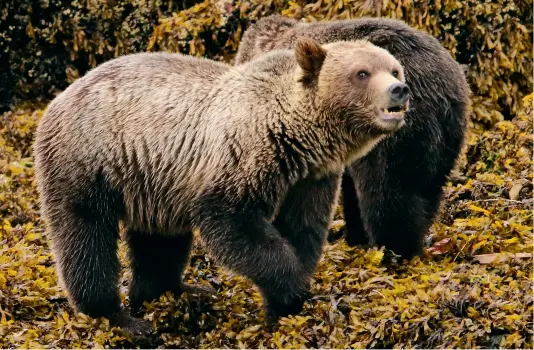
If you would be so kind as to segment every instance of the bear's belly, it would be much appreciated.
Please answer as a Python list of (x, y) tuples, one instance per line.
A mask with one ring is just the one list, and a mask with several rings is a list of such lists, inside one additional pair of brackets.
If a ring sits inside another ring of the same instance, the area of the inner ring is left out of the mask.
[(124, 192), (125, 215), (123, 221), (126, 227), (135, 230), (146, 232), (165, 234), (175, 234), (191, 231), (191, 222), (189, 214), (191, 204), (195, 199), (195, 195), (190, 191), (186, 189), (179, 190), (159, 191), (149, 187), (145, 187), (144, 191)]
[(155, 208), (151, 210), (147, 208), (138, 208), (136, 211), (133, 207), (123, 220), (125, 227), (134, 230), (144, 232), (173, 235), (182, 233), (191, 232), (192, 229), (190, 217), (185, 213), (177, 213), (174, 208)]

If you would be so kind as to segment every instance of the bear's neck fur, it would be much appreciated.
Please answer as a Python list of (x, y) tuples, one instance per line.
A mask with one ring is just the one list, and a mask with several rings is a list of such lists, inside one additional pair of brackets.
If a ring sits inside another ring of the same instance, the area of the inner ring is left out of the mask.
[(343, 122), (345, 112), (338, 106), (320, 101), (315, 86), (306, 86), (300, 81), (301, 69), (297, 65), (293, 51), (281, 50), (271, 52), (238, 68), (248, 86), (245, 90), (255, 91), (259, 90), (271, 110), (275, 110), (268, 119), (261, 113), (253, 113), (252, 117), (255, 124), (267, 124), (263, 132), (269, 136), (259, 135), (262, 140), (268, 140), (268, 146), (272, 148), (280, 160), (280, 167), (289, 174), (290, 182), (310, 176), (317, 177), (340, 171), (347, 165), (366, 154), (384, 135), (369, 127), (362, 126), (359, 130), (353, 131), (347, 129), (347, 124)]

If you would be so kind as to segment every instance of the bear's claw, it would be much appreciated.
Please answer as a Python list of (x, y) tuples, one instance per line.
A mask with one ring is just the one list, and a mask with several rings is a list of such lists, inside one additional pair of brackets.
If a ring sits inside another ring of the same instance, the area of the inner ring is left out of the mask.
[(122, 311), (115, 314), (110, 317), (110, 323), (112, 326), (119, 327), (121, 331), (127, 336), (133, 339), (146, 336), (154, 332), (154, 329), (151, 322), (143, 319), (133, 317), (129, 315), (126, 312)]
[(285, 317), (285, 316), (298, 314), (303, 308), (305, 301), (309, 299), (312, 295), (309, 291), (300, 296), (296, 298), (289, 303), (281, 303), (274, 300), (268, 301), (266, 313), (267, 317), (266, 320), (268, 328), (272, 328), (278, 321), (280, 317)]

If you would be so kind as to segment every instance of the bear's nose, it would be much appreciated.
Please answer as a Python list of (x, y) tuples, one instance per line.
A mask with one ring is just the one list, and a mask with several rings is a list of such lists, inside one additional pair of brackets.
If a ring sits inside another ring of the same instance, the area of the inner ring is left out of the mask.
[(390, 86), (389, 90), (389, 94), (391, 98), (392, 99), (396, 101), (396, 102), (403, 103), (409, 98), (410, 94), (410, 90), (408, 86), (406, 84), (402, 83), (395, 83)]

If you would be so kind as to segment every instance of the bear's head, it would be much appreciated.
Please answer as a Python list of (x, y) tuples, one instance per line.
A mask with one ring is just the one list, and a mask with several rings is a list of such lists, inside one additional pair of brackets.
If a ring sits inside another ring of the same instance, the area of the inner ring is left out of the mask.
[(299, 82), (306, 94), (312, 96), (313, 102), (320, 110), (333, 113), (339, 117), (336, 123), (341, 124), (343, 129), (351, 133), (359, 133), (363, 132), (383, 134), (388, 134), (400, 128), (404, 123), (404, 114), (409, 105), (410, 89), (405, 83), (403, 69), (401, 65), (389, 52), (366, 41), (342, 41), (321, 45), (309, 38), (299, 38), (295, 46), (295, 55), (300, 71), (298, 75)]

